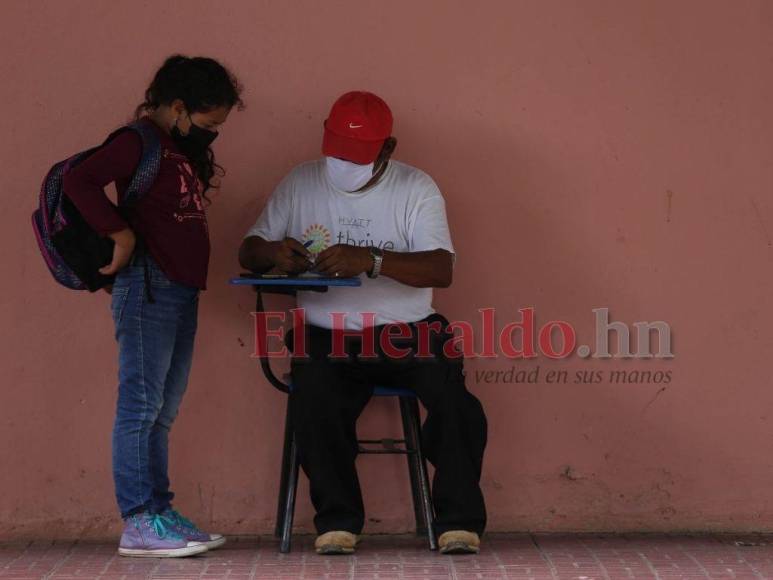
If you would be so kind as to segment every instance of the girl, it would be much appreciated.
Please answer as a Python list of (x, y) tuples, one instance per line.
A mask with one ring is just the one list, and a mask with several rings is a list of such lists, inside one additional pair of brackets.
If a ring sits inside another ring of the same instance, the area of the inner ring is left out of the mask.
[(226, 541), (221, 535), (204, 533), (173, 509), (168, 474), (168, 433), (178, 411), (188, 380), (197, 321), (198, 294), (205, 288), (210, 245), (204, 206), (216, 173), (223, 175), (210, 146), (234, 106), (242, 107), (239, 83), (222, 65), (210, 58), (171, 56), (157, 72), (136, 113), (137, 122), (146, 124), (156, 132), (161, 146), (160, 166), (153, 185), (136, 205), (120, 213), (105, 195), (104, 187), (114, 181), (120, 198), (125, 193), (143, 153), (142, 141), (137, 131), (124, 131), (65, 175), (64, 191), (93, 229), (115, 241), (112, 262), (99, 271), (106, 275), (117, 274), (112, 289), (112, 312), (119, 351), (119, 385), (117, 411), (113, 433), (113, 472), (118, 504), (125, 523), (118, 554), (129, 556), (175, 557), (192, 555), (221, 546)]

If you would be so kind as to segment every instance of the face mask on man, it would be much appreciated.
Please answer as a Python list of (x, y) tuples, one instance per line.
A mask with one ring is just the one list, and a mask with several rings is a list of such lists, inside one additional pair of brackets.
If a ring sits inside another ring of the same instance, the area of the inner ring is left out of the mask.
[(190, 123), (190, 127), (187, 135), (183, 135), (180, 131), (176, 122), (171, 131), (171, 135), (175, 143), (181, 151), (184, 154), (190, 159), (197, 159), (204, 155), (211, 144), (218, 137), (218, 132), (204, 129), (194, 124), (191, 118)]
[(373, 176), (375, 163), (371, 163), (366, 165), (360, 165), (333, 157), (326, 157), (326, 168), (327, 174), (333, 186), (340, 190), (347, 192), (356, 192), (368, 183)]

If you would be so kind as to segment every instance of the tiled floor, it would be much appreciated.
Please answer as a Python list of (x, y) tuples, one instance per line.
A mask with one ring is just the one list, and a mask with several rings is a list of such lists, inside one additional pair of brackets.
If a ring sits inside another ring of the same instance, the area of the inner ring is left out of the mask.
[(167, 580), (236, 578), (377, 579), (505, 579), (602, 579), (613, 580), (629, 578), (691, 579), (696, 578), (773, 578), (773, 538), (722, 536), (624, 536), (578, 535), (574, 536), (490, 534), (486, 536), (482, 552), (476, 556), (443, 556), (428, 551), (422, 539), (406, 536), (366, 536), (355, 556), (319, 557), (311, 550), (312, 537), (297, 537), (292, 554), (280, 555), (274, 539), (233, 538), (224, 548), (195, 558), (170, 560), (152, 559), (127, 559), (116, 556), (114, 543), (62, 542), (0, 543), (0, 579), (98, 579), (162, 578)]

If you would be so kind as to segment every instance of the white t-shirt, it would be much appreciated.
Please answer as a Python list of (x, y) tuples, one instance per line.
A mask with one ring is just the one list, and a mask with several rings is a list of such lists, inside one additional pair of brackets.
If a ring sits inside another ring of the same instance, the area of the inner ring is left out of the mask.
[[(314, 240), (308, 248), (314, 255), (334, 244), (371, 245), (397, 252), (413, 252), (443, 249), (453, 253), (443, 197), (434, 181), (425, 173), (406, 164), (392, 160), (378, 184), (361, 193), (349, 193), (336, 189), (328, 178), (324, 159), (303, 163), (294, 169), (279, 183), (257, 221), (245, 237), (258, 236), (269, 241), (279, 241), (289, 236), (303, 243)], [(361, 273), (362, 287), (330, 287), (326, 293), (298, 292), (298, 306), (304, 308), (307, 323), (326, 328), (332, 328), (331, 312), (346, 312), (346, 329), (362, 329), (362, 312), (376, 312), (375, 323), (412, 322), (423, 319), (433, 313), (431, 288), (415, 288), (384, 276), (372, 279)]]

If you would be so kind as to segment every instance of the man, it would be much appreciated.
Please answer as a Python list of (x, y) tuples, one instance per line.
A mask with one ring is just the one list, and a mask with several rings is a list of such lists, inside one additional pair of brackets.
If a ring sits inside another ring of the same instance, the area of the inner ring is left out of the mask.
[[(364, 523), (364, 510), (355, 464), (357, 452), (356, 422), (377, 384), (412, 388), (429, 413), (422, 430), (423, 451), (435, 467), (433, 497), (439, 546), (443, 553), (476, 553), (487, 516), (479, 481), (488, 425), (480, 403), (465, 387), (461, 356), (453, 349), (443, 351), (451, 336), (445, 329), (449, 322), (432, 309), (432, 288), (451, 285), (454, 256), (441, 192), (427, 174), (390, 158), (398, 142), (392, 135), (393, 117), (388, 105), (373, 93), (350, 92), (337, 99), (324, 125), (323, 159), (299, 165), (278, 185), (255, 225), (249, 231), (239, 252), (242, 266), (258, 273), (272, 269), (295, 275), (310, 270), (326, 276), (361, 277), (362, 287), (331, 287), (327, 293), (299, 293), (299, 306), (305, 310), (307, 353), (294, 353), (291, 366), (294, 388), (290, 396), (291, 423), (298, 442), (302, 466), (309, 479), (317, 533), (315, 548), (319, 554), (352, 553)], [(406, 327), (400, 356), (379, 338), (394, 335), (395, 322)], [(432, 326), (423, 355), (419, 326)], [(348, 356), (332, 356), (338, 343)], [(373, 337), (373, 350), (366, 343)]]

